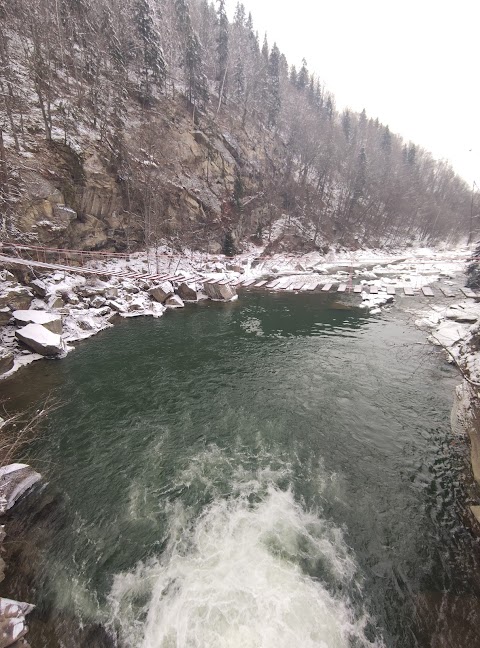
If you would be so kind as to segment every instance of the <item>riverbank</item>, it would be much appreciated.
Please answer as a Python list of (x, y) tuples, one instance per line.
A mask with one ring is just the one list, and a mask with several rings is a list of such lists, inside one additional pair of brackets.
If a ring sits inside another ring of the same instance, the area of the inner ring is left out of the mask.
[[(259, 280), (284, 279), (285, 285), (297, 278), (307, 287), (321, 279), (323, 283), (357, 283), (377, 290), (377, 294), (361, 293), (357, 298), (358, 306), (376, 314), (395, 300), (386, 293), (390, 287), (401, 289), (407, 286), (417, 290), (441, 278), (448, 285), (451, 275), (459, 270), (468, 253), (466, 248), (449, 251), (426, 249), (392, 251), (388, 254), (379, 250), (329, 252), (323, 255), (317, 252), (299, 256), (280, 254), (265, 258), (259, 250), (250, 251), (231, 259), (188, 251), (176, 258), (166, 246), (154, 252), (134, 254), (129, 258), (90, 262), (90, 267), (105, 275), (100, 278), (69, 272), (50, 272), (40, 273), (23, 269), (12, 272), (6, 268), (0, 272), (2, 280), (0, 296), (0, 377), (7, 377), (22, 367), (45, 356), (60, 357), (73, 350), (75, 343), (88, 338), (112, 326), (117, 319), (146, 316), (157, 318), (163, 316), (167, 311), (182, 308), (186, 302), (195, 303), (209, 298), (224, 300), (234, 299), (237, 291), (230, 285), (222, 285), (220, 292), (213, 285), (243, 279)], [(145, 279), (122, 279), (109, 273), (127, 272), (148, 275), (154, 266), (157, 274), (165, 273), (173, 278), (169, 281), (155, 282)], [(296, 290), (294, 283), (287, 290)]]
[[(470, 441), (472, 470), (475, 483), (480, 487), (480, 303), (463, 300), (447, 306), (434, 306), (416, 314), (421, 316), (415, 321), (417, 327), (427, 332), (430, 343), (444, 349), (447, 361), (455, 364), (464, 380), (456, 387), (451, 417), (452, 432), (454, 436), (467, 435)], [(476, 533), (480, 535), (480, 488), (476, 494), (478, 503), (470, 506), (472, 521)]]

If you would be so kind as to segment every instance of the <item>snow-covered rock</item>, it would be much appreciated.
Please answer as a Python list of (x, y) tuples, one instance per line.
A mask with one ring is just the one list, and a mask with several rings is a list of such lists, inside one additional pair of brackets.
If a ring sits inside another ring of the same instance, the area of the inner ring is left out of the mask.
[(480, 315), (480, 311), (478, 307), (474, 306), (470, 307), (466, 307), (461, 305), (456, 305), (448, 308), (445, 314), (445, 318), (459, 322), (472, 323), (476, 323)]
[(40, 324), (53, 333), (61, 335), (62, 331), (62, 318), (60, 315), (38, 310), (18, 310), (13, 312), (13, 316), (15, 320), (16, 325), (22, 327), (28, 324)]
[(164, 303), (168, 298), (174, 294), (174, 288), (171, 282), (166, 281), (158, 285), (152, 287), (148, 292), (153, 299), (159, 303)]
[(128, 306), (124, 303), (121, 302), (117, 300), (110, 300), (107, 302), (107, 306), (118, 313), (126, 313), (128, 310)]
[(58, 356), (65, 352), (65, 346), (60, 335), (53, 333), (40, 324), (32, 323), (16, 331), (15, 336), (30, 348), (36, 352), (44, 356)]
[(14, 365), (14, 355), (12, 351), (0, 347), (0, 376), (6, 373), (12, 369)]
[(103, 307), (106, 303), (106, 298), (100, 295), (96, 295), (91, 301), (91, 307), (97, 309)]
[(26, 464), (15, 463), (0, 468), (0, 514), (4, 514), (8, 510), (13, 507), (20, 497), (36, 483), (41, 479), (41, 475)]
[(213, 300), (224, 301), (230, 301), (237, 297), (237, 294), (235, 288), (229, 285), (214, 283), (204, 283), (204, 290), (208, 297)]
[(196, 288), (194, 284), (189, 284), (184, 282), (179, 285), (177, 289), (177, 293), (182, 300), (187, 301), (198, 301), (198, 294)]
[(31, 612), (35, 606), (27, 603), (15, 601), (10, 599), (0, 598), (0, 647), (5, 648), (12, 646), (20, 646), (22, 637), (27, 633), (28, 629), (26, 623), (25, 616)]
[(177, 295), (175, 295), (175, 294), (171, 296), (166, 300), (165, 305), (168, 308), (182, 308), (184, 307), (184, 303), (182, 299)]
[(34, 292), (37, 296), (42, 298), (46, 297), (47, 293), (47, 287), (45, 283), (39, 279), (35, 279), (30, 282), (30, 286)]
[(7, 288), (0, 296), (0, 308), (8, 307), (13, 310), (24, 309), (28, 309), (33, 299), (33, 293), (28, 289), (21, 286)]

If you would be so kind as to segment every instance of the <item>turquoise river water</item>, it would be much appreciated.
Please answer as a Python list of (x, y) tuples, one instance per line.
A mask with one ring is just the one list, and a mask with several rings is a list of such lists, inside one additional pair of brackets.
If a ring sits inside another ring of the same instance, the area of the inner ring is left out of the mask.
[[(394, 648), (479, 646), (478, 543), (462, 523), (468, 452), (463, 440), (453, 439), (448, 420), (458, 376), (399, 310), (374, 318), (352, 309), (334, 310), (314, 296), (246, 296), (231, 304), (204, 303), (156, 320), (141, 318), (124, 322), (86, 342), (62, 361), (36, 363), (6, 385), (13, 403), (53, 392), (62, 405), (49, 416), (43, 434), (27, 457), (44, 475), (47, 482), (38, 494), (28, 529), (19, 529), (18, 575), (28, 570), (29, 590), (22, 592), (21, 577), (10, 574), (9, 582), (38, 606), (31, 619), (30, 641), (34, 647), (107, 645), (111, 636), (128, 648), (338, 648), (373, 646)], [(105, 628), (107, 640), (80, 638), (79, 628)]]

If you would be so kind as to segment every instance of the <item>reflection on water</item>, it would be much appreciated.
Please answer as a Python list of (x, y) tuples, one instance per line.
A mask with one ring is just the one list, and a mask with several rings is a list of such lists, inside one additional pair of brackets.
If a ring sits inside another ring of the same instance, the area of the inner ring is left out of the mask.
[[(34, 449), (34, 458), (50, 483), (36, 498), (43, 511), (24, 523), (23, 567), (33, 577), (39, 610), (32, 620), (32, 644), (59, 647), (66, 634), (68, 646), (106, 646), (99, 623), (128, 647), (161, 648), (307, 646), (474, 647), (479, 593), (476, 543), (461, 523), (466, 447), (452, 444), (449, 413), (456, 376), (434, 349), (395, 312), (373, 319), (355, 311), (326, 309), (315, 296), (250, 296), (231, 305), (205, 304), (155, 320), (127, 321), (83, 345), (61, 362), (38, 364), (6, 386), (14, 402), (20, 403), (54, 390), (64, 403), (49, 419), (44, 439)], [(78, 631), (77, 614), (85, 623)]]

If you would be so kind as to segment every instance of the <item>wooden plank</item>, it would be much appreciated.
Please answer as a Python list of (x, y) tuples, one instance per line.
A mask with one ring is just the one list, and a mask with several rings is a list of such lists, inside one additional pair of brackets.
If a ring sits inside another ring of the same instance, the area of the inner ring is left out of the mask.
[(299, 281), (295, 281), (291, 287), (292, 290), (297, 291), (301, 291), (303, 288), (305, 284), (305, 280), (303, 279)]
[(434, 293), (432, 289), (428, 286), (424, 286), (423, 288), (422, 286), (422, 291), (425, 297), (433, 297), (434, 295)]
[(354, 293), (356, 293), (357, 294), (362, 292), (363, 286), (361, 285), (356, 285), (354, 288)]
[(267, 289), (274, 289), (277, 285), (281, 283), (281, 280), (277, 278), (277, 279), (274, 280), (269, 282), (266, 286)]
[(404, 287), (404, 292), (406, 296), (414, 296), (415, 294), (412, 288), (407, 286)]
[(260, 288), (266, 286), (266, 283), (267, 285), (268, 281), (261, 281), (254, 285), (255, 288)]
[(452, 298), (455, 297), (455, 293), (448, 287), (444, 286), (440, 286), (440, 289), (444, 296), (448, 298)]
[(285, 284), (285, 285), (280, 287), (281, 290), (287, 290), (291, 288), (295, 282), (295, 280), (289, 279)]
[(322, 288), (322, 292), (329, 292), (332, 287), (332, 284), (330, 283), (326, 283)]
[(342, 293), (346, 292), (347, 288), (347, 285), (345, 284), (340, 284), (338, 287), (337, 291), (338, 293)]
[(374, 286), (370, 286), (369, 290), (370, 294), (378, 294), (378, 287)]
[(314, 291), (318, 286), (319, 284), (320, 283), (316, 282), (313, 284), (308, 286), (308, 289), (306, 286), (306, 290), (310, 291)]
[(387, 287), (387, 294), (389, 295), (393, 295), (393, 297), (396, 293), (396, 291), (395, 287), (391, 286)]
[(255, 279), (250, 279), (243, 283), (243, 287), (248, 287), (254, 284), (257, 280)]
[(465, 287), (460, 287), (461, 292), (468, 298), (474, 298), (477, 296), (474, 291), (469, 288)]

